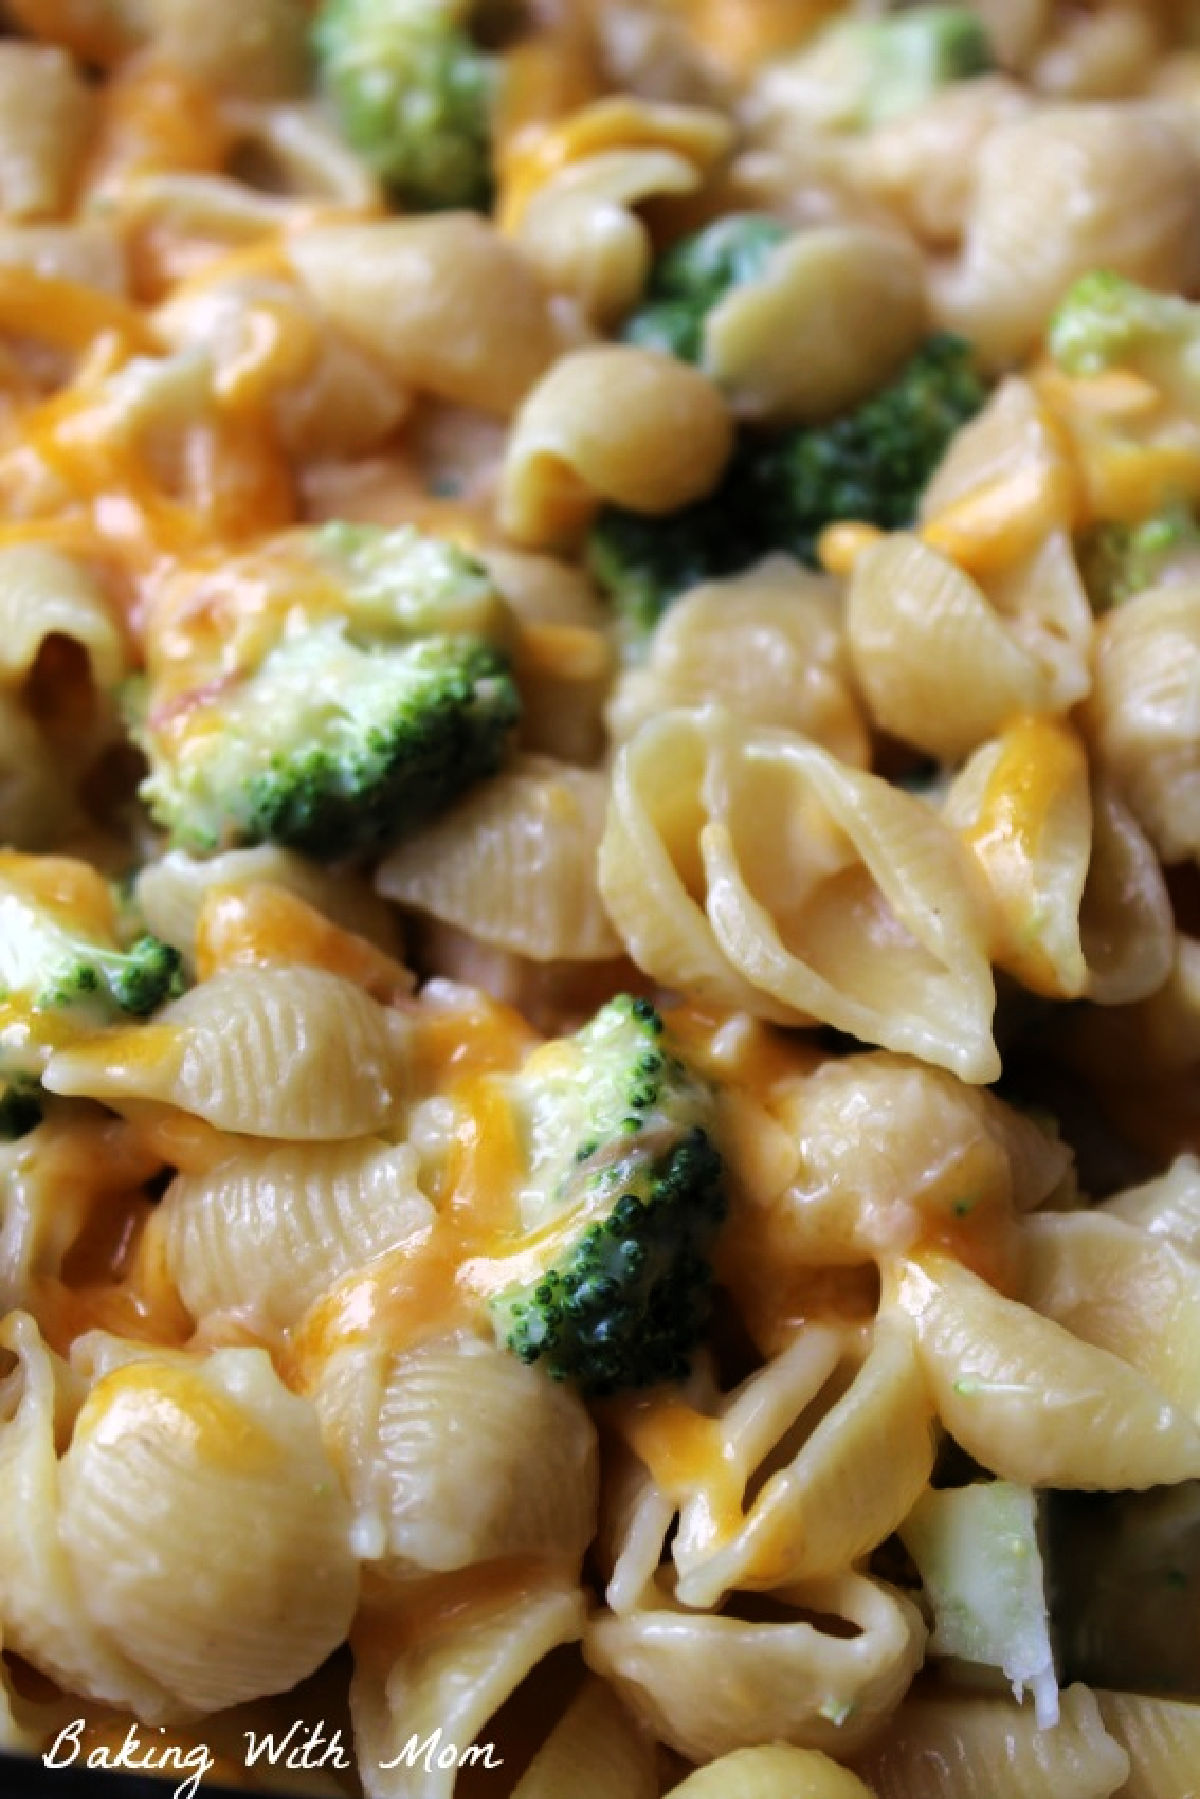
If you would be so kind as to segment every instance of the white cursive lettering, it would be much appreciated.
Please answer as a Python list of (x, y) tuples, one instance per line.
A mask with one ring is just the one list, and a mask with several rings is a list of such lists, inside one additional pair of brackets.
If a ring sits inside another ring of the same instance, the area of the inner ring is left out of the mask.
[(343, 1744), (340, 1728), (335, 1730), (332, 1737), (327, 1737), (324, 1719), (307, 1729), (307, 1735), (301, 1736), (306, 1728), (304, 1720), (297, 1720), (283, 1737), (278, 1739), (270, 1733), (264, 1733), (260, 1739), (254, 1731), (244, 1731), (247, 1747), (244, 1759), (247, 1766), (252, 1769), (263, 1756), (271, 1767), (281, 1765), (291, 1771), (309, 1771), (330, 1767), (347, 1772), (353, 1764)]
[(385, 1772), (403, 1765), (411, 1770), (423, 1765), (426, 1773), (477, 1764), (489, 1769), (503, 1766), (503, 1759), (495, 1755), (495, 1744), (469, 1745), (460, 1751), (456, 1744), (448, 1742), (443, 1745), (443, 1730), (439, 1725), (422, 1742), (414, 1732), (395, 1757), (378, 1765)]
[[(215, 1759), (205, 1744), (195, 1744), (186, 1748), (178, 1744), (143, 1742), (137, 1724), (131, 1724), (122, 1743), (116, 1749), (102, 1744), (88, 1751), (85, 1764), (88, 1769), (159, 1773), (175, 1772), (188, 1774), (174, 1789), (174, 1799), (195, 1799), (202, 1779), (215, 1767)], [(71, 1766), (80, 1757), (86, 1719), (76, 1719), (62, 1729), (41, 1759), (47, 1768), (57, 1769)]]

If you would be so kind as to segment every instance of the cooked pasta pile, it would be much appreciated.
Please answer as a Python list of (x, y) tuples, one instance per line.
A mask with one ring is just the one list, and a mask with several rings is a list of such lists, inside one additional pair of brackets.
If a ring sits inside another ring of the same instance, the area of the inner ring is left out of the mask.
[[(1106, 1799), (1186, 1799), (1200, 1792), (1200, 881), (1200, 8), (1186, 0), (909, 6), (754, 0), (6, 0), (0, 88), (0, 1748), (108, 1757), (139, 1728), (161, 1753), (212, 1748), (205, 1777), (388, 1799)], [(274, 1770), (242, 1744), (301, 1719), (342, 1730), (355, 1755)]]

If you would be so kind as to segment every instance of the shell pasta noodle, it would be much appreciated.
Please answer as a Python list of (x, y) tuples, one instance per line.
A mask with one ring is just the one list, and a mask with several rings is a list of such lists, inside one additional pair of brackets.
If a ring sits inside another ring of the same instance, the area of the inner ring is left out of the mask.
[(1200, 1751), (1200, 2), (1152, 0), (7, 0), (0, 39), (0, 1787), (29, 1765), (160, 1772), (188, 1799), (205, 1786), (374, 1799), (1199, 1799)]

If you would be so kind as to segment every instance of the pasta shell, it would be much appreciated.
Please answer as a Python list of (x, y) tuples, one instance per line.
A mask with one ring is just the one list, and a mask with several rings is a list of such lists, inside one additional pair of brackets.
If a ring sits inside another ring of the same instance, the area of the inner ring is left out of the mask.
[(744, 575), (695, 588), (672, 605), (654, 631), (646, 661), (621, 676), (608, 710), (609, 729), (618, 741), (627, 740), (647, 719), (672, 708), (717, 703), (749, 724), (787, 729), (816, 741), (844, 762), (866, 767), (870, 750), (865, 725), (851, 685), (840, 596), (835, 583), (781, 556), (772, 556)]
[(55, 46), (8, 40), (0, 48), (0, 111), (6, 148), (0, 171), (0, 209), (6, 220), (60, 216), (67, 206), (94, 121), (95, 96), (67, 53)]
[(761, 278), (734, 287), (711, 309), (704, 324), (702, 365), (741, 416), (780, 422), (816, 422), (850, 410), (886, 384), (920, 340), (926, 327), (925, 279), (921, 257), (905, 237), (864, 226), (830, 225), (801, 232), (775, 249)]
[[(854, 188), (883, 203), (928, 245), (950, 248), (960, 240), (969, 207), (977, 161), (984, 141), (999, 125), (1030, 110), (1031, 100), (1026, 90), (1000, 73), (942, 87), (916, 108), (839, 144), (839, 165)], [(988, 10), (1014, 12), (1013, 0), (993, 0)], [(989, 37), (995, 48), (997, 37), (989, 29)]]
[(200, 1320), (215, 1312), (238, 1310), (256, 1330), (286, 1330), (339, 1276), (432, 1226), (433, 1210), (417, 1185), (417, 1157), (414, 1150), (368, 1138), (333, 1144), (247, 1146), (202, 1174), (176, 1174), (149, 1226), (161, 1245), (165, 1265), (191, 1315)]
[(798, 1148), (798, 1163), (784, 1190), (770, 1200), (777, 1221), (776, 1254), (786, 1260), (824, 1265), (886, 1258), (922, 1239), (953, 1234), (959, 1255), (972, 1261), (972, 1242), (978, 1233), (978, 1255), (1006, 1264), (1018, 1214), (1043, 1202), (1070, 1170), (1072, 1152), (1028, 1115), (1002, 1103), (993, 1093), (966, 1086), (948, 1073), (882, 1052), (837, 1058), (788, 1085), (774, 1098), (773, 1111)]
[(754, 986), (734, 969), (717, 944), (705, 909), (706, 883), (698, 848), (707, 817), (704, 793), (712, 748), (707, 733), (694, 722), (699, 715), (676, 713), (648, 721), (619, 755), (613, 771), (609, 807), (597, 865), (600, 892), (612, 922), (634, 962), (655, 977), (704, 1003), (782, 1022), (807, 1022)]
[(1099, 1691), (1096, 1696), (1105, 1727), (1130, 1758), (1130, 1778), (1121, 1789), (1122, 1799), (1157, 1799), (1172, 1793), (1186, 1794), (1195, 1780), (1195, 1772), (1200, 1763), (1200, 1705), (1142, 1695)]
[(693, 1520), (685, 1509), (672, 1551), (679, 1574), (675, 1596), (685, 1605), (714, 1607), (727, 1589), (763, 1589), (787, 1582), (830, 1577), (858, 1562), (897, 1528), (928, 1483), (934, 1460), (933, 1412), (907, 1326), (888, 1319), (878, 1325), (871, 1353), (849, 1388), (817, 1424), (792, 1461), (768, 1476), (735, 1536), (713, 1546), (697, 1540)]
[(595, 875), (608, 791), (606, 775), (527, 754), (396, 849), (379, 866), (376, 885), (383, 895), (466, 931), (482, 942), (538, 961), (610, 959), (620, 954), (621, 945), (601, 902)]
[(181, 952), (190, 967), (195, 964), (198, 921), (211, 891), (236, 891), (261, 885), (279, 887), (305, 901), (345, 930), (365, 937), (391, 955), (399, 953), (399, 939), (394, 913), (365, 883), (341, 871), (334, 875), (300, 855), (273, 845), (263, 845), (200, 859), (174, 849), (139, 872), (134, 889), (137, 906), (149, 929)]
[(1026, 1485), (1109, 1490), (1136, 1489), (1200, 1477), (1200, 1430), (1189, 1415), (1169, 1403), (1160, 1390), (1116, 1355), (1083, 1342), (1057, 1323), (1000, 1294), (945, 1256), (928, 1255), (903, 1265), (897, 1285), (898, 1301), (916, 1322), (919, 1352), (943, 1422), (962, 1447), (1003, 1479)]
[(608, 1686), (591, 1676), (517, 1784), (511, 1799), (560, 1799), (569, 1792), (573, 1799), (657, 1799), (659, 1788), (654, 1751), (647, 1734), (637, 1726)]
[(203, 1362), (186, 1357), (135, 1359), (96, 1380), (79, 1414), (58, 1471), (62, 1495), (59, 1535), (92, 1622), (134, 1663), (167, 1688), (188, 1710), (211, 1711), (292, 1686), (313, 1671), (345, 1637), (357, 1601), (357, 1574), (349, 1545), (349, 1507), (323, 1450), (313, 1408), (284, 1388), (261, 1350), (219, 1350)]
[(1106, 614), (1097, 631), (1094, 692), (1085, 717), (1101, 765), (1165, 861), (1172, 864), (1200, 852), (1200, 587), (1181, 583), (1144, 592)]
[(761, 991), (866, 1040), (952, 1068), (963, 1080), (993, 1079), (998, 1060), (989, 1029), (995, 993), (983, 946), (978, 894), (945, 828), (919, 801), (871, 775), (848, 769), (815, 745), (789, 735), (764, 733), (745, 744), (732, 767), (725, 806), (701, 834), (701, 854), (707, 880), (707, 908), (716, 940), (734, 966)]
[[(601, 1613), (588, 1624), (583, 1653), (591, 1668), (613, 1683), (634, 1712), (658, 1736), (691, 1760), (705, 1761), (770, 1739), (845, 1757), (853, 1753), (900, 1700), (920, 1662), (926, 1633), (916, 1607), (894, 1590), (854, 1574), (776, 1592), (777, 1603), (817, 1617), (746, 1624), (735, 1617), (690, 1613), (665, 1605), (619, 1618)], [(832, 1634), (819, 1620), (840, 1619), (857, 1627), (856, 1635)]]
[(471, 213), (449, 213), (427, 218), (407, 218), (315, 227), (290, 239), (289, 252), (301, 280), (323, 314), (406, 387), (504, 416), (513, 410), (550, 363), (559, 347), (546, 296), (529, 264), (488, 224)]
[(432, 1341), (399, 1353), (356, 1346), (335, 1351), (313, 1390), (326, 1442), (353, 1502), (356, 1547), (390, 1578), (449, 1571), (507, 1556), (552, 1554), (565, 1564), (578, 1563), (596, 1527), (596, 1433), (578, 1397), (492, 1344), (465, 1335)]
[(1103, 1202), (1102, 1212), (1139, 1227), (1155, 1238), (1167, 1241), (1191, 1256), (1200, 1256), (1200, 1159), (1190, 1153), (1175, 1157), (1165, 1173), (1140, 1186), (1128, 1189)]
[(671, 1790), (672, 1799), (872, 1799), (868, 1790), (854, 1775), (818, 1751), (792, 1748), (784, 1745), (769, 1745), (735, 1751), (689, 1776), (681, 1785)]
[(1006, 1791), (1033, 1799), (1108, 1799), (1121, 1789), (1129, 1771), (1129, 1758), (1106, 1729), (1094, 1695), (1085, 1687), (1076, 1684), (1062, 1692), (1060, 1723), (1052, 1730), (1039, 1729), (1033, 1709), (1006, 1698), (974, 1696), (967, 1693), (914, 1695), (900, 1710), (883, 1740), (855, 1764), (879, 1799), (989, 1799)]
[(631, 148), (608, 150), (567, 165), (527, 201), (514, 235), (529, 261), (552, 291), (571, 294), (579, 301), (587, 318), (603, 327), (615, 324), (639, 299), (653, 256), (653, 245), (647, 228), (634, 209), (638, 202), (660, 195), (694, 192), (702, 177), (688, 157), (666, 148)]
[(1077, 1214), (1036, 1216), (1027, 1220), (1026, 1302), (1082, 1340), (1119, 1357), (1146, 1377), (1180, 1410), (1200, 1419), (1200, 1264), (1168, 1243), (1117, 1217), (1085, 1212)]
[(0, 267), (28, 268), (43, 277), (68, 281), (119, 297), (127, 295), (128, 279), (124, 251), (119, 232), (110, 221), (90, 218), (79, 224), (0, 225)]
[(272, 96), (301, 90), (308, 74), (304, 23), (288, 0), (244, 0), (235, 14), (207, 4), (207, 0), (156, 0), (143, 14), (153, 47), (167, 63), (186, 69), (198, 79), (223, 94)]
[(0, 1389), (0, 1597), (5, 1648), (23, 1656), (62, 1688), (109, 1704), (135, 1709), (141, 1717), (156, 1722), (181, 1708), (159, 1680), (125, 1655), (87, 1608), (86, 1593), (58, 1529), (63, 1501), (56, 1444), (84, 1397), (83, 1383), (46, 1347), (32, 1317), (14, 1311), (0, 1324), (0, 1342), (18, 1363)]
[(97, 582), (68, 556), (48, 545), (31, 542), (0, 547), (0, 681), (13, 682), (30, 672), (42, 645), (53, 634), (80, 645), (86, 654), (96, 687), (111, 691), (126, 672), (126, 653), (118, 628)]
[(944, 1064), (971, 1081), (993, 1079), (998, 1063), (989, 1030), (995, 993), (983, 951), (984, 917), (972, 876), (953, 837), (926, 806), (875, 776), (848, 769), (815, 744), (782, 731), (738, 734), (727, 714), (713, 708), (668, 714), (642, 729), (619, 755), (600, 863), (601, 894), (630, 953), (647, 972), (700, 998), (798, 1024), (816, 1017), (858, 1037)]
[(622, 345), (599, 345), (562, 355), (525, 401), (513, 425), (505, 457), (499, 502), (500, 525), (516, 543), (537, 548), (574, 543), (581, 535), (600, 501), (608, 501), (651, 515), (668, 514), (707, 493), (715, 485), (733, 446), (733, 428), (727, 405), (710, 381), (690, 366), (660, 352)]
[(346, 1138), (376, 1131), (386, 1124), (399, 1099), (403, 1078), (403, 1049), (398, 1037), (399, 1017), (374, 1003), (352, 982), (314, 969), (270, 966), (221, 972), (162, 1010), (151, 1025), (118, 1029), (53, 1057), (42, 1079), (51, 1092), (117, 1101), (157, 1101), (196, 1115), (226, 1131), (304, 1141)]
[(1004, 367), (1033, 349), (1052, 310), (1074, 279), (1099, 266), (1165, 291), (1188, 290), (1196, 278), (1200, 207), (1196, 149), (1184, 114), (1159, 101), (1050, 105), (999, 127), (985, 140), (979, 160), (962, 264), (937, 296), (944, 321), (974, 340), (994, 366)]
[[(1070, 531), (1078, 505), (1075, 473), (1062, 428), (1027, 379), (1009, 375), (998, 384), (980, 413), (958, 430), (921, 496), (919, 515), (925, 540), (978, 578), (1030, 557), (1052, 531)], [(1091, 620), (1084, 600), (1085, 621)]]
[[(401, 1606), (361, 1618), (351, 1639), (356, 1663), (349, 1696), (366, 1799), (452, 1799), (459, 1760), (458, 1752), (483, 1741), (488, 1722), (536, 1665), (554, 1648), (580, 1639), (586, 1614), (583, 1594), (549, 1565), (512, 1561), (415, 1584)], [(432, 1757), (404, 1754), (407, 1743), (417, 1752), (432, 1737)]]
[(995, 925), (992, 958), (1031, 990), (1053, 998), (1078, 998), (1090, 978), (1081, 940), (1081, 907), (1091, 858), (1093, 825), (1086, 754), (1077, 736), (1066, 724), (1044, 719), (1024, 718), (1014, 721), (998, 739), (975, 752), (953, 783), (943, 805), (943, 816), (958, 829), (980, 865), (992, 896)]
[(913, 536), (898, 532), (865, 549), (855, 563), (847, 600), (848, 642), (854, 671), (876, 724), (939, 759), (955, 760), (996, 734), (1013, 715), (1052, 709), (1049, 682), (1030, 649), (1018, 641), (976, 583), (945, 557)]
[(1087, 996), (1099, 1005), (1124, 1005), (1143, 999), (1161, 989), (1170, 976), (1175, 944), (1174, 918), (1163, 873), (1151, 844), (1128, 809), (1119, 801), (1106, 780), (1093, 782), (1092, 801), (1093, 820), (1092, 853), (1079, 912), (1080, 940), (1088, 970)]

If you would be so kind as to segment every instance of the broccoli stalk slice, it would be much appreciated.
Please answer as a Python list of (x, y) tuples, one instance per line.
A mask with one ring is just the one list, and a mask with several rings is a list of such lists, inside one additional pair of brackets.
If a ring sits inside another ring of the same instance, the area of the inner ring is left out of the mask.
[(999, 1668), (1010, 1682), (1019, 1701), (1026, 1687), (1034, 1693), (1039, 1726), (1050, 1729), (1058, 1718), (1058, 1695), (1038, 1528), (1038, 1498), (1031, 1489), (997, 1480), (926, 1492), (898, 1531), (920, 1574), (933, 1619), (929, 1653), (980, 1667)]
[(408, 644), (360, 648), (348, 640), (341, 620), (283, 640), (241, 684), (220, 699), (215, 730), (211, 709), (198, 709), (193, 735), (173, 744), (174, 755), (150, 739), (152, 774), (141, 789), (155, 816), (182, 846), (209, 849), (230, 843), (275, 842), (321, 859), (335, 859), (376, 849), (420, 824), (476, 781), (497, 771), (520, 710), (506, 657), (474, 637), (433, 635)]
[(520, 1077), (531, 1148), (530, 1183), (521, 1199), (526, 1235), (511, 1261), (520, 1278), (504, 1284), (505, 1262), (497, 1264), (493, 1320), (498, 1339), (514, 1354), (594, 1397), (683, 1377), (708, 1321), (712, 1290), (711, 1247), (726, 1210), (722, 1162), (709, 1134), (713, 1096), (666, 1042), (661, 1019), (650, 1003), (624, 996), (609, 1003), (571, 1040), (551, 1047), (550, 1061), (534, 1056)]
[(311, 29), (319, 80), (329, 96), (346, 140), (402, 204), (423, 210), (486, 206), (491, 191), (490, 136), (495, 79), (493, 63), (457, 24), (446, 0), (324, 0)]
[(734, 288), (761, 278), (774, 250), (788, 236), (787, 228), (769, 216), (748, 213), (731, 215), (680, 241), (656, 261), (644, 303), (625, 322), (621, 334), (626, 341), (698, 364), (701, 358), (705, 322), (710, 311)]
[(828, 424), (796, 428), (768, 441), (744, 434), (720, 485), (708, 498), (661, 520), (609, 507), (601, 513), (588, 539), (587, 558), (592, 575), (611, 599), (634, 648), (676, 597), (701, 582), (737, 573), (774, 551), (788, 553), (815, 568), (818, 536), (828, 524), (845, 519), (897, 530), (914, 522), (922, 492), (957, 431), (981, 409), (987, 394), (966, 341), (945, 333), (928, 338), (889, 385), (855, 409)]

